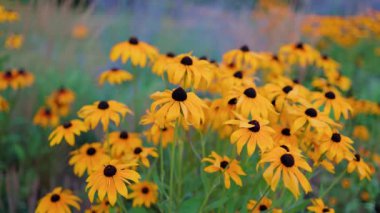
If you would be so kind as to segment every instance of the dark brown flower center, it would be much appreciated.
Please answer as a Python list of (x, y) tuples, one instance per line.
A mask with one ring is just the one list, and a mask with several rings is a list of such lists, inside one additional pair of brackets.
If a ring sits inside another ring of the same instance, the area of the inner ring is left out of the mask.
[(200, 60), (208, 60), (208, 57), (207, 56), (203, 56), (198, 59)]
[(248, 123), (254, 126), (248, 129), (252, 132), (256, 132), (260, 131), (260, 125), (258, 121), (257, 120), (253, 120)]
[(185, 90), (181, 87), (179, 87), (173, 91), (172, 94), (172, 99), (174, 99), (176, 101), (185, 101), (187, 98), (187, 94)]
[(235, 63), (231, 62), (233, 63), (228, 64), (227, 66), (232, 69), (235, 68)]
[(300, 83), (299, 79), (293, 79), (293, 81), (292, 79), (293, 83), (298, 84)]
[(50, 108), (46, 108), (44, 111), (44, 113), (46, 116), (50, 116), (52, 113)]
[(333, 133), (331, 137), (331, 140), (336, 143), (339, 143), (341, 140), (341, 135), (338, 133)]
[(120, 68), (112, 67), (110, 70), (114, 72), (118, 71), (119, 69)]
[(318, 114), (316, 110), (313, 108), (309, 108), (305, 110), (305, 114), (310, 117), (317, 117), (317, 113)]
[(233, 98), (229, 100), (228, 103), (230, 105), (236, 105), (237, 103), (237, 98)]
[(282, 164), (286, 167), (290, 167), (294, 166), (295, 162), (294, 157), (290, 154), (283, 154), (280, 159)]
[(188, 56), (185, 56), (181, 59), (180, 63), (186, 66), (191, 66), (193, 64), (193, 60)]
[(137, 45), (139, 42), (138, 38), (133, 36), (134, 37), (130, 37), (129, 42), (129, 43), (133, 45)]
[(245, 95), (250, 98), (255, 98), (257, 94), (256, 93), (255, 89), (251, 87), (251, 88), (246, 89), (244, 92)]
[(98, 109), (105, 110), (109, 108), (109, 105), (107, 101), (100, 101), (98, 104)]
[(94, 155), (96, 153), (96, 149), (92, 147), (91, 147), (87, 149), (86, 154), (90, 156)]
[(265, 211), (269, 208), (265, 205), (260, 205), (259, 208), (260, 211)]
[(244, 52), (248, 52), (249, 51), (249, 47), (246, 45), (244, 45), (239, 49)]
[(12, 72), (11, 71), (7, 71), (4, 73), (4, 77), (8, 79), (12, 78)]
[(149, 188), (147, 187), (143, 187), (141, 191), (142, 191), (143, 194), (148, 194), (149, 192)]
[(283, 87), (282, 91), (287, 94), (293, 89), (291, 86), (287, 85), (288, 86)]
[(335, 99), (336, 97), (334, 92), (330, 91), (325, 93), (325, 97), (328, 99)]
[(302, 42), (298, 42), (300, 43), (297, 43), (295, 47), (297, 48), (295, 49), (304, 50), (304, 44)]
[(66, 88), (63, 86), (61, 86), (58, 90), (59, 93), (65, 93), (66, 92)]
[(138, 147), (134, 149), (134, 154), (138, 155), (139, 154), (143, 151), (140, 147)]
[(161, 128), (162, 133), (163, 132), (167, 131), (167, 128), (165, 127), (163, 128)]
[(174, 58), (175, 56), (175, 54), (171, 52), (169, 52), (165, 55), (170, 58)]
[(279, 59), (277, 55), (272, 55), (272, 59), (276, 61), (279, 61)]
[(220, 167), (224, 169), (226, 169), (229, 163), (226, 161), (221, 161), (220, 163)]
[(362, 157), (358, 154), (353, 155), (355, 156), (355, 161), (359, 162), (361, 158)]
[(106, 177), (112, 177), (116, 174), (117, 170), (115, 166), (111, 165), (108, 165), (104, 168), (103, 173)]
[(70, 128), (72, 125), (72, 123), (70, 122), (65, 122), (62, 126), (66, 129)]
[(243, 78), (243, 74), (242, 71), (238, 71), (233, 74), (233, 75), (235, 78), (242, 79)]
[(52, 203), (53, 202), (54, 203), (59, 201), (60, 199), (60, 195), (56, 194), (52, 194), (54, 195), (51, 195), (50, 199)]
[(329, 212), (330, 211), (329, 208), (323, 208), (322, 212)]
[(121, 131), (119, 135), (119, 138), (123, 139), (127, 139), (129, 136), (127, 131)]
[(325, 54), (323, 54), (322, 57), (323, 60), (328, 60), (330, 58)]
[(26, 73), (25, 69), (24, 68), (20, 68), (18, 71), (18, 74), (21, 75), (25, 75)]
[(291, 134), (290, 133), (290, 129), (288, 128), (284, 128), (281, 130), (281, 134), (286, 136), (290, 136)]
[(289, 148), (285, 145), (281, 145), (280, 147), (284, 149), (288, 152), (290, 151)]

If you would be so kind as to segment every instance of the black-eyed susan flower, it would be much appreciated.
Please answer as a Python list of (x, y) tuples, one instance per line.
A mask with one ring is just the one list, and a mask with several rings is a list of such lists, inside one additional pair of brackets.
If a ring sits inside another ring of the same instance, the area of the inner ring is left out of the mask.
[(284, 125), (280, 124), (282, 125), (277, 125), (273, 126), (275, 133), (273, 136), (273, 141), (274, 141), (276, 145), (290, 145), (296, 147), (298, 147), (298, 139), (297, 135), (291, 132), (290, 127), (289, 125)]
[(54, 103), (55, 103), (58, 105), (64, 105), (71, 104), (74, 102), (75, 98), (75, 94), (71, 89), (62, 86), (51, 94), (48, 99), (52, 99)]
[(302, 91), (300, 91), (300, 87), (295, 87), (293, 86), (293, 82), (286, 78), (281, 78), (281, 80), (277, 80), (276, 82), (267, 84), (264, 87), (265, 90), (267, 95), (270, 100), (275, 100), (275, 106), (277, 110), (281, 112), (283, 109), (284, 111), (284, 105), (287, 106), (295, 102), (300, 98), (304, 97), (302, 93)]
[(208, 121), (210, 122), (211, 126), (214, 130), (217, 130), (220, 136), (220, 137), (224, 138), (231, 135), (232, 131), (236, 129), (234, 125), (229, 125), (225, 124), (226, 121), (235, 119), (236, 118), (235, 109), (236, 111), (237, 98), (233, 98), (229, 99), (222, 98), (220, 99), (213, 100), (210, 106), (208, 114), (209, 114), (209, 118)]
[(229, 179), (232, 179), (237, 185), (242, 186), (242, 182), (239, 176), (243, 176), (247, 174), (244, 172), (236, 159), (232, 159), (232, 160), (226, 156), (221, 156), (216, 153), (217, 152), (212, 152), (210, 156), (202, 159), (202, 162), (208, 162), (213, 164), (204, 168), (204, 171), (208, 173), (221, 172), (224, 178), (224, 184), (227, 189), (229, 189), (231, 184)]
[(353, 158), (348, 160), (350, 161), (349, 162), (347, 166), (347, 171), (348, 173), (352, 173), (355, 169), (359, 175), (360, 180), (367, 178), (369, 181), (371, 178), (372, 172), (369, 166), (363, 159), (359, 154), (355, 154)]
[(110, 84), (120, 84), (126, 81), (132, 80), (133, 79), (133, 75), (130, 73), (128, 71), (117, 68), (111, 68), (111, 69), (104, 71), (100, 76), (98, 81), (100, 85), (103, 85), (106, 81)]
[(316, 66), (328, 72), (329, 71), (333, 71), (338, 70), (340, 66), (339, 63), (327, 55), (325, 54), (320, 54), (320, 57), (316, 59)]
[(368, 141), (370, 137), (369, 135), (370, 135), (369, 131), (367, 127), (363, 125), (356, 125), (353, 130), (353, 134), (352, 132), (353, 137), (357, 138), (363, 141)]
[(143, 144), (132, 143), (134, 144), (130, 144), (130, 148), (127, 150), (125, 150), (125, 155), (123, 156), (123, 160), (127, 161), (125, 162), (135, 161), (139, 161), (146, 167), (150, 167), (149, 156), (157, 158), (158, 157), (158, 153), (156, 152), (156, 148), (152, 147), (145, 147), (141, 145)]
[(164, 73), (167, 69), (168, 65), (175, 62), (175, 54), (171, 52), (167, 52), (169, 53), (159, 55), (155, 61), (154, 62), (152, 66), (152, 71), (155, 75), (156, 74), (160, 76), (163, 76)]
[(131, 149), (132, 145), (134, 145), (138, 146), (142, 145), (142, 141), (138, 133), (128, 132), (124, 130), (122, 131), (115, 131), (110, 133), (109, 135), (109, 139), (108, 139), (111, 146), (111, 152), (113, 156), (119, 156)]
[(24, 70), (26, 69), (20, 68), (22, 69), (15, 69), (12, 71), (15, 79), (18, 88), (22, 88), (31, 86), (34, 82), (35, 79), (33, 74), (31, 72)]
[(297, 131), (306, 125), (307, 125), (308, 128), (313, 127), (319, 132), (325, 132), (326, 130), (330, 130), (330, 125), (335, 126), (339, 126), (334, 121), (330, 119), (326, 113), (322, 112), (319, 111), (318, 108), (308, 103), (303, 103), (303, 105), (291, 106), (293, 107), (289, 108), (289, 113), (297, 117), (293, 122), (292, 126), (291, 127), (291, 132), (295, 133)]
[(260, 58), (258, 54), (252, 51), (251, 52), (249, 48), (247, 45), (243, 45), (238, 49), (234, 49), (227, 52), (223, 55), (223, 61), (228, 64), (232, 64), (232, 63), (236, 64), (236, 66), (241, 68), (256, 69), (258, 65), (259, 58)]
[(307, 44), (300, 42), (298, 43), (285, 45), (280, 48), (279, 53), (279, 58), (286, 63), (292, 65), (299, 65), (302, 67), (304, 67), (313, 63), (318, 59), (320, 55), (317, 50), (316, 50), (311, 46)]
[(218, 86), (222, 88), (222, 93), (226, 93), (227, 92), (234, 87), (238, 87), (243, 86), (252, 82), (253, 78), (251, 73), (249, 73), (249, 70), (234, 70), (232, 71), (221, 72), (218, 77), (218, 81), (217, 81), (220, 85)]
[(341, 162), (341, 160), (346, 159), (352, 158), (353, 157), (353, 153), (352, 153), (354, 149), (352, 146), (353, 142), (349, 137), (343, 135), (336, 131), (331, 132), (327, 131), (328, 132), (324, 133), (320, 139), (320, 152), (321, 154), (325, 153), (328, 158), (329, 159), (334, 161), (337, 163)]
[(313, 171), (309, 165), (303, 157), (299, 150), (293, 148), (285, 145), (280, 145), (282, 146), (276, 147), (269, 152), (263, 154), (258, 164), (258, 166), (265, 163), (270, 163), (269, 167), (264, 171), (263, 176), (264, 178), (274, 192), (278, 184), (281, 177), (285, 187), (289, 189), (298, 200), (300, 194), (299, 187), (299, 183), (306, 193), (313, 191), (309, 182), (305, 176), (300, 170), (301, 169), (309, 172)]
[(106, 198), (101, 201), (98, 201), (97, 204), (92, 204), (90, 208), (86, 209), (85, 213), (110, 213), (111, 211), (110, 204), (108, 200)]
[(19, 49), (23, 44), (24, 40), (24, 36), (20, 34), (13, 34), (9, 35), (6, 39), (5, 43), (5, 47), (8, 49)]
[(124, 41), (117, 44), (111, 49), (110, 56), (111, 61), (115, 61), (119, 59), (120, 58), (123, 64), (124, 63), (125, 63), (129, 60), (131, 60), (132, 65), (135, 66), (145, 67), (147, 64), (149, 59), (152, 63), (158, 54), (158, 50), (154, 47), (146, 43), (141, 41), (136, 37), (130, 37), (128, 41)]
[(261, 52), (260, 57), (262, 60), (260, 60), (260, 67), (270, 74), (275, 77), (281, 76), (284, 72), (286, 67), (285, 65), (278, 56), (277, 54), (266, 53), (262, 53)]
[(157, 113), (152, 112), (148, 110), (147, 110), (146, 114), (142, 116), (140, 123), (143, 125), (153, 124), (149, 130), (148, 130), (144, 133), (147, 138), (148, 142), (152, 142), (156, 145), (160, 143), (163, 147), (164, 148), (170, 143), (174, 142), (174, 135), (175, 125), (173, 122), (169, 121), (165, 121), (163, 118), (157, 117)]
[(52, 108), (48, 107), (41, 107), (37, 112), (34, 117), (33, 119), (33, 123), (40, 126), (45, 127), (49, 126), (54, 127), (58, 125), (59, 121), (59, 117), (58, 115)]
[(99, 122), (102, 122), (103, 130), (105, 131), (108, 129), (110, 120), (113, 121), (116, 126), (118, 126), (120, 122), (121, 118), (125, 117), (127, 113), (128, 114), (132, 114), (132, 112), (127, 106), (122, 103), (112, 100), (108, 101), (96, 101), (91, 105), (87, 105), (81, 108), (78, 113), (79, 117), (84, 119), (85, 124), (91, 129), (95, 129)]
[(208, 107), (195, 93), (191, 92), (186, 92), (181, 86), (173, 90), (166, 90), (163, 92), (156, 92), (151, 95), (151, 97), (154, 101), (151, 106), (151, 111), (156, 113), (158, 118), (161, 118), (161, 120), (172, 121), (180, 119), (181, 116), (188, 122), (198, 127), (205, 119), (205, 117), (203, 109)]
[(260, 149), (260, 151), (264, 152), (272, 148), (274, 144), (273, 138), (272, 137), (275, 132), (272, 128), (268, 126), (269, 121), (262, 119), (258, 117), (253, 117), (251, 121), (240, 116), (238, 116), (239, 120), (231, 120), (224, 123), (227, 124), (237, 125), (237, 130), (232, 133), (230, 140), (232, 144), (236, 144), (237, 148), (237, 153), (240, 154), (242, 149), (244, 145), (247, 145), (247, 152), (250, 157), (253, 154), (257, 145)]
[(259, 203), (255, 200), (249, 200), (247, 206), (247, 208), (248, 212), (252, 213), (256, 213), (265, 212), (270, 209), (272, 213), (282, 213), (282, 209), (272, 208), (272, 200), (271, 200), (265, 196), (259, 201)]
[(128, 197), (133, 200), (133, 204), (132, 202), (133, 207), (141, 206), (143, 205), (148, 208), (153, 204), (157, 203), (158, 197), (158, 186), (152, 182), (144, 181), (142, 182), (141, 182), (130, 185), (130, 187), (132, 190)]
[(351, 79), (346, 76), (343, 75), (339, 72), (338, 74), (331, 77), (330, 76), (326, 76), (329, 78), (327, 78), (329, 83), (336, 86), (341, 89), (341, 90), (346, 91), (351, 88), (351, 83), (352, 85)]
[(335, 210), (332, 208), (331, 208), (324, 204), (323, 200), (319, 198), (315, 199), (311, 199), (312, 205), (308, 206), (307, 209), (308, 211), (316, 213), (335, 213)]
[(36, 209), (36, 213), (46, 213), (67, 212), (72, 212), (70, 208), (73, 207), (79, 211), (80, 209), (80, 205), (79, 203), (81, 202), (80, 198), (74, 195), (71, 190), (65, 189), (61, 187), (57, 187), (47, 194), (39, 201)]
[(78, 149), (71, 152), (71, 157), (69, 161), (69, 165), (73, 165), (74, 167), (74, 172), (77, 176), (82, 177), (86, 170), (88, 174), (90, 174), (98, 168), (109, 162), (110, 158), (109, 157), (106, 153), (102, 146), (102, 144), (97, 142), (98, 143), (87, 143), (83, 145)]
[(335, 90), (328, 90), (322, 93), (318, 92), (313, 93), (312, 98), (312, 102), (314, 103), (315, 107), (319, 108), (323, 105), (323, 112), (324, 112), (329, 115), (331, 111), (332, 111), (336, 120), (339, 120), (342, 115), (344, 119), (349, 119), (349, 114), (352, 113), (352, 108), (348, 102), (342, 97), (341, 96), (339, 92)]
[(75, 145), (75, 135), (79, 136), (82, 132), (86, 132), (87, 128), (84, 123), (81, 120), (75, 119), (64, 123), (56, 128), (49, 136), (50, 146), (52, 146), (57, 145), (61, 143), (64, 138), (65, 142), (71, 146)]
[(9, 104), (7, 100), (1, 96), (0, 97), (0, 112), (7, 112), (9, 109)]
[(206, 88), (212, 82), (213, 78), (213, 74), (209, 66), (209, 62), (205, 60), (200, 60), (190, 54), (181, 54), (176, 56), (174, 62), (167, 65), (167, 69), (168, 79), (169, 83), (178, 84), (185, 88), (194, 87), (192, 88), (198, 89), (202, 85)]
[(14, 72), (10, 69), (3, 72), (0, 72), (0, 90), (4, 90), (10, 87), (15, 90), (18, 88), (18, 82), (16, 77), (15, 72)]
[(241, 114), (246, 117), (250, 115), (255, 116), (262, 117), (267, 119), (270, 112), (271, 113), (276, 114), (273, 106), (269, 100), (268, 100), (258, 92), (258, 88), (253, 84), (249, 84), (241, 87), (234, 87), (229, 93), (226, 97), (228, 99), (233, 98), (237, 98), (236, 110)]
[(111, 160), (108, 164), (104, 164), (104, 166), (97, 169), (97, 170), (90, 174), (86, 181), (87, 183), (86, 190), (89, 190), (88, 195), (91, 202), (93, 203), (96, 191), (100, 200), (104, 199), (106, 195), (109, 202), (113, 206), (116, 202), (118, 193), (124, 197), (128, 199), (128, 192), (126, 184), (131, 184), (130, 180), (134, 182), (139, 182), (140, 174), (135, 171), (128, 168), (138, 165), (134, 163), (126, 164), (122, 164), (115, 160)]

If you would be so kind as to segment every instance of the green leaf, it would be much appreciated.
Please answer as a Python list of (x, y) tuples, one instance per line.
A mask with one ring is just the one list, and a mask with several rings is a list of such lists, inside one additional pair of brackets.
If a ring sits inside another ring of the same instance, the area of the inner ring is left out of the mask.
[(197, 212), (202, 203), (203, 199), (202, 197), (197, 196), (184, 201), (180, 207), (179, 210), (179, 212), (184, 213), (190, 213)]

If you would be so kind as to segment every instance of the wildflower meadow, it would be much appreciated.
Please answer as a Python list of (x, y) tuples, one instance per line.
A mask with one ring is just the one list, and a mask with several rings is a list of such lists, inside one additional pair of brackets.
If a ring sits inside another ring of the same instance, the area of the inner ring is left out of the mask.
[(0, 7), (0, 212), (24, 212), (53, 213), (84, 212), (88, 213), (149, 212), (271, 212), (275, 213), (310, 212), (320, 213), (331, 212), (380, 213), (380, 117), (380, 3), (376, 1), (291, 1), (285, 0), (199, 1), (65, 0), (2, 0)]

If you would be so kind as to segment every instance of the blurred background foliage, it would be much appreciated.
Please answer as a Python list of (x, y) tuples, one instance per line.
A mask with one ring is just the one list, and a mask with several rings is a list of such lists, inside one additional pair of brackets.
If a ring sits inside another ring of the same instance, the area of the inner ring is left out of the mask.
[[(303, 32), (304, 21), (310, 14), (349, 16), (380, 9), (380, 2), (373, 0), (318, 0), (273, 0), (269, 1), (247, 0), (236, 1), (220, 0), (164, 0), (160, 1), (122, 0), (26, 0), (12, 1), (2, 0), (1, 4), (20, 13), (20, 22), (0, 24), (0, 43), (4, 43), (7, 37), (12, 34), (23, 34), (24, 42), (21, 48), (7, 51), (2, 44), (0, 51), (0, 70), (23, 67), (33, 72), (36, 77), (36, 82), (33, 87), (19, 91), (6, 91), (3, 95), (10, 101), (11, 109), (9, 113), (0, 115), (0, 212), (33, 212), (38, 198), (57, 184), (72, 188), (79, 193), (83, 193), (83, 181), (73, 176), (72, 169), (67, 165), (69, 148), (64, 146), (59, 149), (49, 149), (47, 138), (50, 130), (37, 127), (32, 124), (33, 115), (51, 92), (62, 86), (75, 90), (77, 98), (70, 114), (65, 120), (75, 118), (75, 112), (83, 105), (102, 99), (114, 99), (131, 104), (136, 116), (128, 121), (128, 128), (139, 131), (138, 118), (142, 115), (149, 103), (149, 94), (163, 88), (156, 76), (150, 75), (142, 76), (146, 70), (132, 68), (138, 80), (137, 86), (124, 85), (120, 88), (105, 86), (101, 89), (97, 87), (96, 79), (101, 72), (113, 66), (122, 66), (110, 62), (108, 56), (110, 49), (115, 43), (125, 40), (133, 35), (156, 46), (163, 52), (171, 51), (178, 53), (193, 51), (196, 56), (206, 55), (219, 61), (223, 52), (247, 44), (255, 51), (276, 51), (283, 44), (301, 41), (310, 43), (342, 64), (341, 72), (352, 78), (352, 89), (351, 94), (360, 99), (366, 99), (379, 102), (380, 98), (380, 71), (379, 67), (380, 53), (380, 38), (364, 37), (347, 46), (336, 43), (330, 38), (321, 36), (311, 37)], [(368, 127), (372, 135), (371, 140), (368, 144), (379, 143), (378, 118), (362, 115), (355, 118), (357, 122)], [(182, 209), (190, 209), (198, 201), (196, 197), (189, 203), (184, 203)], [(96, 136), (87, 134), (82, 142), (95, 140)], [(128, 71), (133, 67), (123, 65)], [(358, 203), (346, 203), (352, 206)], [(348, 196), (347, 201), (354, 198)]]

